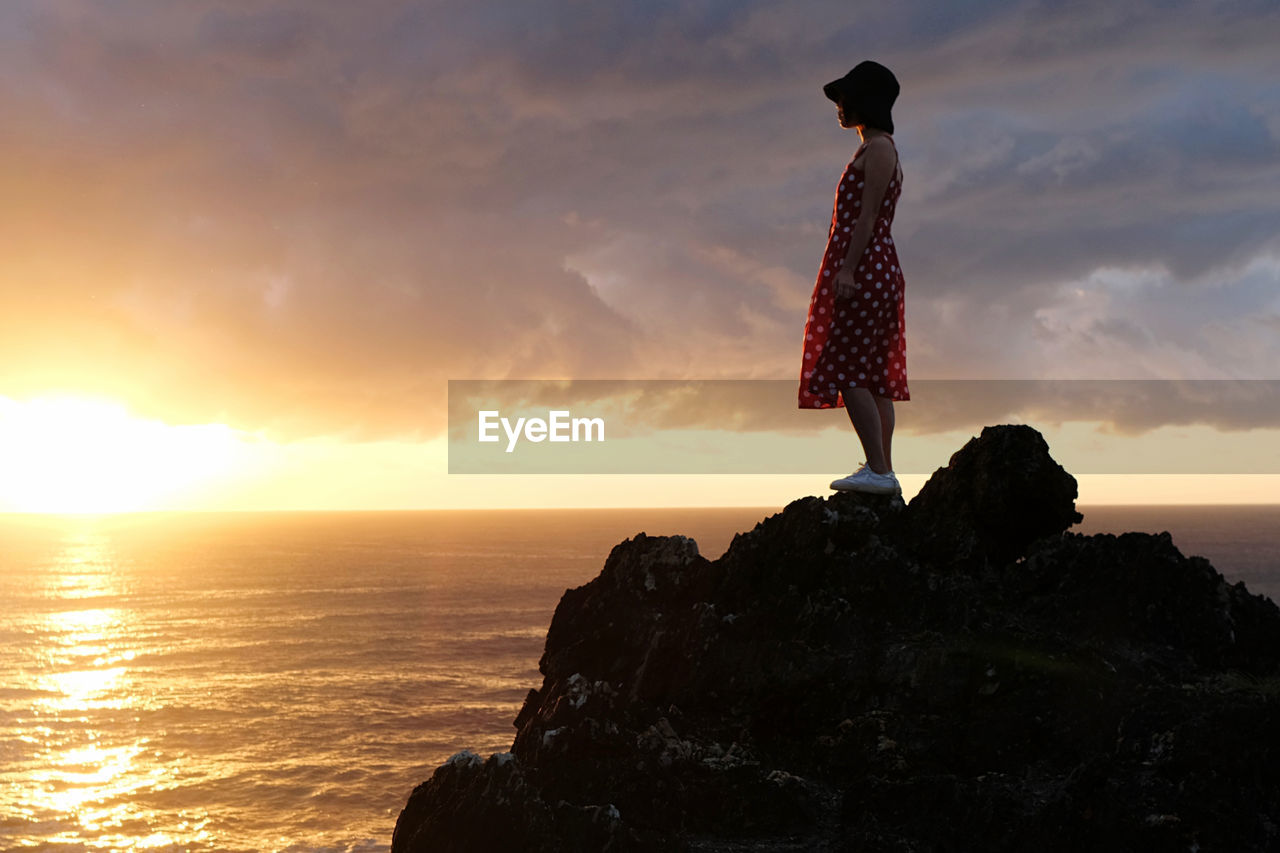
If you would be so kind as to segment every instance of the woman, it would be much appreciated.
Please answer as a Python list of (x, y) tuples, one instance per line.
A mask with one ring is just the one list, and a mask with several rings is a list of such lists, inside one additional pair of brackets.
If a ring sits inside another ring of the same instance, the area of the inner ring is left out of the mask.
[(888, 68), (868, 60), (823, 88), (827, 97), (836, 103), (841, 127), (856, 128), (862, 141), (838, 183), (825, 254), (813, 293), (806, 325), (798, 407), (820, 409), (846, 406), (866, 459), (855, 473), (831, 482), (831, 489), (890, 494), (902, 491), (891, 464), (891, 443), (894, 426), (894, 401), (909, 401), (905, 360), (904, 282), (890, 230), (903, 180), (892, 135), (891, 108), (899, 92), (898, 82)]

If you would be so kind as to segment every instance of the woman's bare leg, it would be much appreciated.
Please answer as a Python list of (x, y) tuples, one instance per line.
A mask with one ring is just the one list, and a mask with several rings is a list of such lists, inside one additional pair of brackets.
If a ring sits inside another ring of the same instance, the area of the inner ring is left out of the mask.
[(862, 445), (868, 465), (874, 473), (884, 474), (891, 470), (886, 458), (884, 438), (886, 429), (892, 431), (892, 419), (887, 427), (882, 423), (881, 406), (869, 390), (865, 388), (850, 388), (844, 390), (844, 398), (850, 419)]
[(885, 463), (889, 471), (893, 470), (891, 451), (892, 440), (895, 424), (895, 416), (892, 398), (877, 396), (874, 397), (880, 416), (882, 435), (882, 446)]

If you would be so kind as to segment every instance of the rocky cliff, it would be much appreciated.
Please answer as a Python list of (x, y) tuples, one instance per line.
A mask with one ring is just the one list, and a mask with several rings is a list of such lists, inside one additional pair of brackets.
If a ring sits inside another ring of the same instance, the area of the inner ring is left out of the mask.
[(1028, 426), (987, 427), (953, 456), (906, 506), (900, 497), (846, 493), (799, 499), (736, 538), (720, 560), (707, 561), (689, 537), (637, 535), (615, 546), (595, 580), (565, 593), (552, 618), (540, 664), (544, 682), (527, 695), (510, 752), (488, 756), (459, 752), (413, 791), (395, 826), (392, 851), (844, 851), (1259, 851), (1280, 849), (1280, 615), (1272, 601), (1229, 583), (1203, 558), (1182, 556), (1167, 533), (1075, 534), (1077, 482), (1052, 459), (1042, 435)]

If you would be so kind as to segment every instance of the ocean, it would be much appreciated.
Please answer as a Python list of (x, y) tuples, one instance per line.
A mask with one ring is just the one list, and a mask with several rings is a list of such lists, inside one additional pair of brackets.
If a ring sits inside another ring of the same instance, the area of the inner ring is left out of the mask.
[[(386, 851), (396, 818), (412, 788), (449, 756), (465, 748), (484, 755), (507, 750), (515, 733), (511, 722), (529, 689), (541, 685), (537, 665), (550, 617), (563, 591), (594, 578), (613, 545), (637, 533), (690, 535), (709, 559), (721, 555), (733, 537), (781, 507), (717, 509), (636, 509), (258, 513), (144, 513), (93, 517), (0, 514), (0, 850)], [(1182, 553), (1205, 555), (1228, 580), (1280, 599), (1280, 505), (1186, 507), (1079, 507), (1085, 521), (1073, 529), (1083, 533), (1168, 530)]]

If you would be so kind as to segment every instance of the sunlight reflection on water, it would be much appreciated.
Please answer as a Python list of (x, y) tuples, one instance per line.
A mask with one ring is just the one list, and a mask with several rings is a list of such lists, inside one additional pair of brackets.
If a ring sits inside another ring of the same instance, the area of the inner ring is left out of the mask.
[[(173, 768), (152, 764), (147, 739), (128, 726), (141, 695), (130, 669), (138, 655), (130, 611), (120, 607), (88, 606), (9, 614), (7, 628), (30, 640), (18, 652), (17, 676), (7, 678), (10, 698), (0, 705), (9, 724), (29, 732), (6, 744), (6, 753), (12, 753), (14, 742), (25, 747), (7, 761), (0, 775), (0, 795), (10, 823), (21, 820), (34, 827), (42, 827), (46, 842), (92, 849), (154, 849), (203, 842), (208, 818), (178, 821), (175, 832), (152, 832), (148, 816), (132, 802), (140, 792), (157, 790), (176, 774)], [(32, 597), (55, 608), (78, 602), (89, 604), (117, 599), (124, 593), (104, 535), (74, 531), (43, 574), (44, 586)]]
[[(530, 579), (543, 598), (530, 605), (528, 580), (488, 596), (474, 576), (475, 559), (427, 557), (432, 536), (400, 521), (389, 542), (356, 547), (308, 517), (296, 529), (287, 518), (281, 535), (258, 519), (189, 517), (171, 530), (162, 518), (123, 531), (104, 521), (31, 522), (0, 517), (0, 623), (0, 849), (385, 851), (402, 800), (438, 761), (462, 747), (504, 751), (510, 742), (510, 721), (535, 675), (548, 613), (567, 584), (555, 577)], [(429, 567), (446, 571), (463, 569), (449, 590)], [(581, 572), (588, 576), (599, 560), (592, 553)]]

